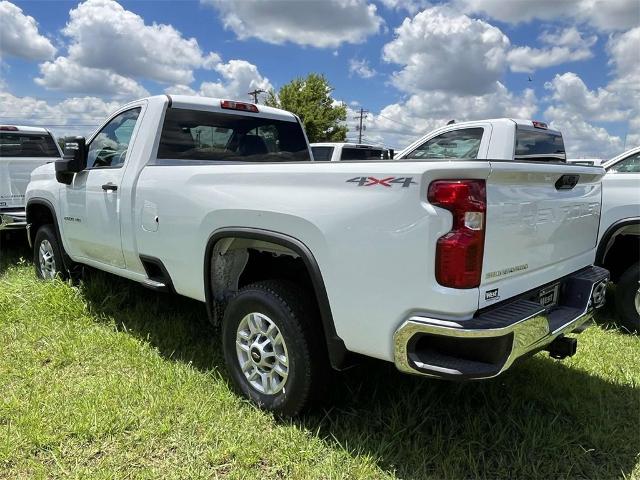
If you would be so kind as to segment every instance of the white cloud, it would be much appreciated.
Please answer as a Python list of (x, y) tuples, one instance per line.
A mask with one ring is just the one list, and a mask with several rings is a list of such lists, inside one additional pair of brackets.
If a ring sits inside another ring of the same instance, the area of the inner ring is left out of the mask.
[(89, 94), (106, 95), (127, 98), (134, 98), (147, 96), (148, 92), (133, 79), (114, 73), (110, 70), (94, 68), (79, 65), (65, 57), (59, 57), (52, 62), (46, 62), (40, 65), (41, 77), (34, 79), (37, 84), (51, 90), (71, 91), (77, 94)]
[(625, 30), (637, 26), (640, 22), (640, 10), (637, 0), (537, 0), (533, 1), (477, 0), (456, 0), (458, 7), (467, 12), (481, 13), (498, 20), (511, 23), (527, 22), (536, 19), (545, 20), (560, 19), (564, 20), (571, 19), (587, 23), (602, 31), (608, 31)]
[(363, 0), (300, 0), (296, 1), (282, 0), (245, 0), (239, 1), (217, 0), (201, 0), (206, 4), (213, 5), (219, 12), (225, 28), (233, 31), (239, 39), (256, 38), (269, 43), (280, 44), (288, 42), (321, 48), (334, 48), (344, 43), (361, 43), (370, 35), (377, 33), (385, 22), (377, 14), (376, 6)]
[(40, 65), (41, 77), (35, 81), (44, 88), (80, 93), (127, 96), (145, 96), (147, 91), (137, 83), (136, 79), (146, 79), (175, 84), (190, 84), (194, 78), (193, 70), (198, 68), (209, 69), (215, 68), (221, 58), (215, 53), (204, 54), (195, 38), (186, 38), (171, 25), (157, 24), (146, 25), (142, 17), (125, 9), (114, 0), (87, 0), (70, 11), (69, 20), (62, 32), (69, 40), (68, 55)]
[(556, 75), (553, 80), (545, 84), (545, 88), (551, 91), (551, 99), (560, 103), (567, 112), (593, 120), (606, 121), (618, 121), (625, 120), (630, 114), (629, 104), (625, 104), (624, 99), (615, 92), (600, 87), (595, 91), (589, 90), (581, 78), (573, 72), (568, 72), (561, 75)]
[(540, 40), (549, 46), (545, 48), (535, 48), (527, 46), (512, 48), (507, 55), (507, 60), (513, 72), (532, 72), (538, 69), (558, 65), (569, 62), (584, 60), (593, 57), (590, 47), (594, 45), (597, 40), (596, 35), (584, 39), (575, 26), (558, 32), (546, 32), (541, 35)]
[[(404, 102), (388, 105), (377, 114), (370, 114), (367, 123), (366, 138), (370, 141), (385, 143), (390, 147), (402, 148), (435, 128), (445, 125), (449, 120), (464, 121), (501, 117), (532, 118), (537, 110), (537, 101), (533, 90), (527, 89), (518, 95), (511, 92), (501, 83), (497, 83), (494, 91), (483, 95), (452, 95), (443, 91), (429, 91), (412, 95)], [(350, 136), (355, 132), (353, 114), (349, 114)]]
[(545, 84), (545, 88), (549, 90), (553, 104), (545, 111), (545, 117), (555, 125), (562, 129), (567, 139), (566, 144), (570, 152), (585, 155), (596, 155), (608, 157), (621, 152), (624, 144), (620, 137), (609, 135), (605, 129), (594, 125), (588, 122), (627, 122), (627, 147), (640, 145), (640, 65), (638, 61), (638, 47), (640, 43), (640, 26), (624, 33), (613, 35), (607, 43), (613, 77), (608, 84), (591, 91), (577, 74), (569, 72), (556, 76), (553, 80)]
[(566, 150), (569, 158), (585, 158), (592, 157), (605, 159), (615, 156), (623, 151), (623, 141), (620, 137), (612, 135), (604, 128), (595, 126), (585, 121), (584, 117), (558, 107), (550, 107), (545, 112), (545, 118), (550, 119), (549, 123), (550, 127), (561, 131), (563, 135)]
[(221, 80), (217, 82), (202, 82), (200, 90), (203, 96), (222, 97), (236, 99), (246, 99), (248, 92), (257, 89), (268, 91), (273, 88), (269, 80), (261, 75), (256, 66), (244, 60), (230, 60), (228, 63), (220, 64), (214, 69), (221, 75)]
[(351, 58), (349, 62), (349, 71), (350, 75), (355, 74), (361, 78), (366, 79), (374, 77), (378, 73), (372, 68), (371, 68), (367, 60), (364, 59), (360, 60), (355, 58)]
[(69, 98), (61, 102), (54, 104), (32, 97), (19, 97), (7, 92), (0, 92), (0, 118), (3, 123), (38, 125), (50, 128), (56, 136), (75, 135), (88, 135), (98, 127), (110, 113), (120, 105), (116, 102), (107, 102), (97, 97), (77, 97)]
[(411, 14), (415, 14), (418, 10), (423, 9), (430, 5), (429, 0), (380, 0), (382, 4), (386, 7), (390, 9), (399, 10), (405, 10)]
[(37, 23), (33, 17), (24, 14), (21, 8), (7, 1), (0, 1), (0, 57), (9, 56), (19, 57), (31, 60), (45, 60), (53, 57), (56, 51), (50, 40), (43, 36), (39, 33)]
[(509, 40), (498, 28), (480, 20), (475, 20), (445, 7), (434, 7), (418, 13), (414, 18), (406, 18), (396, 30), (394, 40), (384, 46), (383, 57), (386, 61), (405, 66), (402, 70), (394, 73), (392, 81), (396, 87), (403, 91), (413, 93), (431, 90), (444, 90), (457, 93), (477, 95), (493, 91), (505, 68), (506, 54), (510, 44)]
[(244, 60), (239, 60), (235, 59), (225, 63), (218, 64), (215, 69), (220, 75), (220, 80), (216, 82), (207, 81), (202, 82), (198, 91), (186, 85), (176, 85), (166, 88), (164, 93), (174, 94), (197, 95), (211, 97), (244, 100), (248, 99), (248, 92), (257, 89), (267, 91), (273, 88), (269, 80), (261, 75), (256, 66)]

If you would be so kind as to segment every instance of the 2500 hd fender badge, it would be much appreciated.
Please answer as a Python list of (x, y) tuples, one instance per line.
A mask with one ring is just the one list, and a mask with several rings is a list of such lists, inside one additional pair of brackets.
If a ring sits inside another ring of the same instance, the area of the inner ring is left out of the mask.
[(397, 184), (401, 185), (402, 188), (406, 188), (413, 184), (417, 184), (417, 182), (413, 181), (413, 177), (388, 177), (380, 179), (373, 177), (369, 176), (365, 177), (356, 177), (346, 180), (347, 183), (355, 183), (360, 187), (364, 186), (366, 187), (378, 185), (389, 188)]

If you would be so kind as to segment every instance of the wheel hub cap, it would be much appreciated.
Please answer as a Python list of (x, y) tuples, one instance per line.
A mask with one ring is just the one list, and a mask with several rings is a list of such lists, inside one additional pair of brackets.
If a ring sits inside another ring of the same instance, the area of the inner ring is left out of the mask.
[(637, 291), (636, 290), (635, 300), (636, 301), (634, 301), (637, 314), (640, 315), (640, 285)]
[(50, 242), (46, 239), (41, 242), (38, 253), (39, 261), (40, 271), (44, 279), (53, 279), (57, 273), (53, 248)]
[(236, 343), (237, 358), (242, 372), (251, 386), (262, 394), (273, 395), (283, 390), (288, 377), (289, 365), (287, 349), (280, 331), (275, 323), (266, 315), (259, 313), (250, 313), (241, 320), (237, 330)]

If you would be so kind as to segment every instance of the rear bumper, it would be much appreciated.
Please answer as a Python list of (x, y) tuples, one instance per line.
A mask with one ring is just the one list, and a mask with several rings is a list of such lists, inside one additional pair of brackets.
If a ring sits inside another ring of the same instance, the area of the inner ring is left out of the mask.
[(22, 229), (26, 228), (26, 213), (23, 209), (22, 211), (10, 211), (0, 212), (0, 230), (15, 230)]
[(591, 320), (594, 309), (604, 306), (604, 296), (609, 275), (607, 270), (597, 267), (588, 267), (559, 280), (559, 297), (557, 306), (546, 309), (534, 300), (542, 287), (479, 312), (474, 318), (466, 321), (451, 321), (413, 315), (399, 327), (394, 336), (395, 364), (400, 371), (433, 377), (466, 380), (481, 379), (495, 377), (507, 369), (519, 358), (543, 349), (561, 335), (580, 329)]

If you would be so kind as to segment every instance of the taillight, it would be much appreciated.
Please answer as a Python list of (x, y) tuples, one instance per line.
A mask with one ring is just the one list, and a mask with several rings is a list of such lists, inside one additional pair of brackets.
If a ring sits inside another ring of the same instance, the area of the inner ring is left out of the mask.
[(448, 210), (452, 213), (453, 221), (452, 229), (437, 240), (435, 272), (438, 283), (444, 286), (454, 288), (475, 288), (480, 285), (482, 267), (485, 232), (486, 194), (485, 180), (438, 180), (432, 182), (428, 189), (428, 200), (431, 204)]
[(242, 111), (256, 113), (260, 113), (256, 105), (248, 103), (231, 101), (229, 100), (221, 100), (221, 108), (225, 109), (229, 109)]

